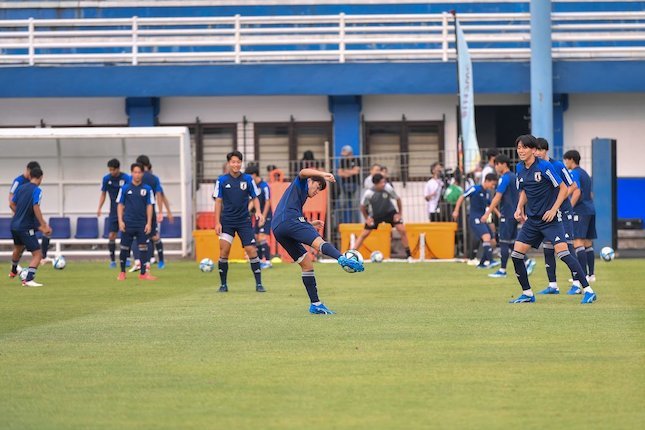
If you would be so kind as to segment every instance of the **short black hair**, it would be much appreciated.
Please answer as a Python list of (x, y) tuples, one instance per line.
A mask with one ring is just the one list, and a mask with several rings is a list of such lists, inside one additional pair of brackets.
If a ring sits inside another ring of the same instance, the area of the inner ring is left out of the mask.
[(137, 157), (136, 162), (137, 163), (142, 165), (143, 166), (148, 168), (149, 170), (152, 166), (149, 157), (145, 155), (141, 155)]
[(499, 153), (500, 152), (496, 149), (492, 148), (486, 151), (486, 154), (489, 160), (492, 158), (496, 157)]
[(120, 163), (118, 159), (114, 158), (110, 160), (109, 160), (107, 164), (108, 167), (111, 168), (116, 168), (116, 169), (120, 168)]
[(536, 148), (537, 150), (537, 140), (534, 136), (529, 134), (524, 134), (526, 135), (522, 135), (518, 136), (515, 142), (515, 146), (518, 146), (521, 142), (525, 147), (530, 148)]
[(495, 158), (495, 164), (506, 164), (510, 169), (510, 158), (502, 153)]
[(139, 168), (142, 171), (144, 171), (144, 167), (142, 163), (136, 162), (131, 164), (130, 169), (131, 173), (135, 168)]
[(229, 152), (226, 157), (227, 161), (230, 161), (232, 157), (236, 157), (240, 159), (240, 161), (243, 161), (243, 156), (241, 152), (236, 150), (235, 151)]
[(267, 168), (267, 172), (270, 172), (277, 169), (277, 166), (272, 164), (268, 165), (267, 164), (266, 170)]
[(497, 181), (498, 179), (497, 175), (493, 173), (490, 173), (485, 176), (484, 181)]
[(570, 150), (564, 153), (563, 159), (568, 159), (573, 160), (578, 166), (580, 163), (581, 156), (580, 154), (577, 150)]
[(384, 177), (382, 174), (378, 173), (372, 176), (372, 181), (374, 185), (378, 184), (382, 179), (383, 181)]
[(35, 179), (33, 178), (37, 179), (41, 178), (43, 176), (43, 172), (41, 168), (38, 166), (37, 166), (30, 169), (30, 178)]
[(36, 168), (36, 167), (39, 168), (41, 167), (39, 163), (36, 161), (31, 161), (26, 165), (27, 169), (31, 171), (31, 169)]
[(442, 163), (438, 161), (437, 161), (433, 163), (432, 164), (430, 168), (430, 172), (433, 173), (436, 166), (442, 166)]
[(259, 169), (257, 165), (255, 164), (251, 164), (246, 167), (245, 172), (246, 174), (251, 175), (256, 174), (254, 175), (259, 175)]
[(549, 144), (548, 142), (545, 138), (540, 137), (536, 139), (537, 143), (537, 149), (542, 150), (547, 150), (547, 152), (549, 148)]
[(317, 182), (319, 185), (319, 189), (320, 191), (324, 190), (327, 186), (327, 183), (325, 179), (321, 176), (313, 176), (309, 178), (314, 182)]

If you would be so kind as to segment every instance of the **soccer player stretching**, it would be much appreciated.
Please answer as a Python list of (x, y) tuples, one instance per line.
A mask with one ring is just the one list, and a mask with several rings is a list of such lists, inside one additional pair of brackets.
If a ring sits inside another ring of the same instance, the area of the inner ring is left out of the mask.
[(335, 182), (335, 177), (330, 173), (307, 168), (301, 170), (299, 174), (287, 189), (276, 207), (271, 227), (276, 239), (284, 248), (295, 262), (299, 264), (302, 270), (302, 281), (311, 302), (309, 312), (313, 314), (333, 314), (334, 312), (329, 309), (319, 300), (312, 258), (302, 244), (307, 245), (332, 258), (336, 259), (342, 267), (349, 267), (358, 272), (365, 270), (362, 263), (345, 257), (331, 244), (324, 241), (317, 231), (315, 227), (322, 228), (324, 222), (317, 220), (309, 222), (305, 219), (302, 209), (307, 198), (314, 196), (327, 187), (326, 181)]
[(115, 242), (119, 228), (117, 212), (117, 197), (120, 190), (126, 183), (130, 182), (130, 177), (126, 174), (120, 171), (120, 163), (118, 159), (110, 159), (107, 164), (109, 170), (109, 174), (105, 175), (102, 180), (101, 193), (97, 213), (97, 217), (101, 218), (102, 208), (106, 199), (106, 195), (109, 195), (110, 201), (110, 209), (109, 216), (107, 221), (108, 225), (108, 247), (110, 258), (110, 268), (116, 268), (115, 256), (116, 244)]
[(117, 211), (119, 227), (122, 233), (120, 247), (120, 267), (121, 271), (117, 279), (121, 281), (126, 280), (126, 261), (130, 253), (130, 248), (135, 237), (138, 245), (141, 257), (141, 265), (139, 279), (144, 280), (156, 280), (157, 278), (147, 273), (148, 247), (149, 235), (152, 230), (152, 221), (154, 198), (154, 194), (151, 188), (142, 182), (144, 170), (143, 165), (134, 162), (131, 166), (131, 182), (121, 188), (117, 197)]
[(238, 234), (249, 258), (250, 266), (255, 278), (256, 292), (266, 292), (262, 284), (260, 260), (258, 256), (254, 232), (251, 222), (248, 206), (249, 198), (253, 202), (257, 221), (260, 226), (264, 226), (265, 220), (260, 208), (257, 189), (253, 180), (250, 175), (241, 173), (241, 169), (243, 157), (239, 151), (234, 151), (227, 154), (229, 173), (219, 177), (215, 185), (213, 197), (215, 201), (215, 218), (216, 232), (219, 236), (220, 256), (218, 265), (221, 282), (219, 292), (228, 292), (227, 282), (228, 258), (233, 240), (236, 233)]
[(36, 272), (42, 258), (42, 252), (34, 231), (38, 229), (45, 235), (51, 235), (51, 229), (44, 220), (40, 207), (42, 196), (42, 191), (39, 187), (42, 181), (43, 171), (38, 167), (32, 167), (29, 172), (30, 180), (13, 191), (12, 199), (10, 205), (11, 209), (14, 213), (10, 226), (14, 244), (12, 259), (12, 266), (9, 278), (16, 277), (19, 261), (25, 249), (32, 253), (32, 258), (29, 265), (27, 276), (22, 283), (24, 287), (38, 287), (43, 286), (34, 280)]
[(549, 162), (536, 157), (537, 141), (533, 135), (521, 135), (516, 140), (517, 153), (521, 161), (517, 166), (517, 178), (520, 194), (517, 209), (514, 215), (516, 220), (525, 222), (519, 233), (511, 255), (518, 280), (524, 293), (509, 303), (528, 303), (535, 302), (535, 298), (529, 282), (526, 268), (524, 264), (525, 254), (531, 247), (538, 248), (544, 239), (553, 244), (558, 257), (569, 267), (575, 279), (579, 280), (584, 288), (585, 293), (581, 303), (589, 304), (596, 300), (596, 296), (583, 274), (580, 264), (576, 258), (569, 252), (559, 210), (562, 203), (567, 196), (567, 187), (562, 181)]

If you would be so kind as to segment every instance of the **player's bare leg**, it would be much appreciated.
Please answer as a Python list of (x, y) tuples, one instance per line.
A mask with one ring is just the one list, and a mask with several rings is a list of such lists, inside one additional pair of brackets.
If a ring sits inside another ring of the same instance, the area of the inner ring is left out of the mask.
[(362, 246), (362, 244), (367, 237), (371, 234), (371, 230), (365, 229), (364, 229), (355, 242), (353, 247), (352, 248), (352, 249), (357, 250)]
[(400, 214), (395, 214), (392, 220), (396, 223), (395, 228), (400, 235), (401, 240), (401, 244), (402, 244), (406, 253), (406, 257), (410, 263), (412, 260), (411, 253), (409, 245), (409, 242), (406, 231), (405, 226), (401, 221), (401, 217)]

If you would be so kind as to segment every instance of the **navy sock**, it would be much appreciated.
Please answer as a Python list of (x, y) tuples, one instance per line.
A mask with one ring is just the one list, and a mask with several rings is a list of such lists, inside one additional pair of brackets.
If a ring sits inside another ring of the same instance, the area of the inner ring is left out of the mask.
[(28, 273), (26, 278), (25, 281), (27, 282), (32, 281), (35, 277), (37, 268), (35, 267), (31, 267), (31, 265), (28, 269)]
[(323, 254), (335, 259), (338, 260), (342, 255), (333, 245), (327, 242), (325, 242), (320, 248), (320, 250)]
[(259, 255), (258, 255), (260, 259), (270, 260), (270, 256), (268, 244), (266, 240), (259, 242), (258, 249)]
[(510, 253), (510, 244), (508, 243), (501, 242), (500, 244), (501, 258), (501, 269), (505, 269), (507, 268), (507, 264)]
[(250, 259), (250, 266), (255, 278), (256, 286), (258, 286), (262, 285), (261, 276), (260, 259), (257, 257)]
[(315, 276), (313, 269), (312, 271), (308, 271), (302, 272), (302, 281), (304, 285), (308, 295), (312, 303), (320, 301), (318, 295)]
[(593, 247), (589, 247), (587, 248), (586, 249), (587, 265), (588, 269), (587, 272), (590, 276), (595, 274), (595, 255)]
[(138, 243), (135, 238), (132, 244), (132, 253), (135, 260), (141, 260), (141, 256), (139, 250)]
[(558, 252), (557, 256), (568, 266), (571, 271), (574, 280), (578, 280), (583, 287), (588, 287), (589, 284), (583, 271), (579, 261), (574, 257), (571, 254), (568, 250)]
[(405, 249), (406, 257), (409, 257), (407, 258), (411, 257), (411, 252), (409, 247), (406, 247)]
[(580, 265), (582, 269), (582, 274), (586, 276), (587, 274), (586, 269), (587, 271), (587, 259), (586, 252), (584, 246), (582, 246), (575, 249), (577, 258)]
[(148, 239), (147, 242), (147, 261), (151, 261), (154, 256), (154, 249), (155, 247), (153, 241), (150, 239)]
[(531, 289), (529, 281), (526, 267), (524, 263), (525, 258), (525, 254), (514, 250), (511, 254), (516, 274), (523, 291)]
[(17, 267), (19, 263), (19, 260), (12, 260), (12, 264), (11, 273), (16, 274), (17, 274)]
[(220, 276), (221, 284), (222, 286), (227, 285), (227, 275), (229, 263), (228, 265), (228, 259), (220, 258), (218, 262), (218, 267)]
[(110, 256), (110, 260), (113, 262), (115, 261), (115, 257), (116, 245), (115, 240), (110, 240), (108, 243), (108, 248)]
[(265, 243), (262, 241), (258, 241), (257, 244), (257, 248), (258, 258), (261, 260), (265, 259), (263, 243)]
[(155, 242), (155, 249), (156, 247), (159, 262), (163, 262), (164, 260), (164, 256), (163, 243), (160, 238), (159, 240)]
[(487, 261), (490, 262), (492, 261), (492, 248), (490, 242), (483, 242), (482, 247), (483, 245), (483, 253), (482, 258), (479, 265), (483, 265), (483, 263)]
[(50, 242), (50, 238), (46, 236), (43, 236), (41, 242), (41, 250), (43, 258), (47, 258), (47, 254)]
[(555, 253), (553, 245), (549, 243), (550, 244), (543, 244), (543, 249), (545, 261), (545, 266), (549, 282), (556, 282), (557, 278), (556, 277), (556, 262)]
[(152, 251), (152, 245), (150, 240), (148, 240), (144, 243), (139, 245), (139, 249), (141, 258), (141, 264), (140, 275), (145, 275), (147, 268), (147, 264), (149, 261), (149, 256)]
[(130, 254), (130, 248), (122, 246), (121, 245), (120, 252), (120, 266), (121, 272), (125, 272), (126, 268), (126, 262)]

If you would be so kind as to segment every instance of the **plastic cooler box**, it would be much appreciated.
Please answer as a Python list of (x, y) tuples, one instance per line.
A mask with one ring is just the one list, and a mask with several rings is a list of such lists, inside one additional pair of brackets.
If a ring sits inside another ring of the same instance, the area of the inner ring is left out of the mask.
[(457, 230), (457, 223), (451, 222), (435, 222), (431, 223), (415, 223), (405, 224), (411, 251), (413, 258), (418, 259), (420, 255), (420, 237), (421, 233), (425, 233), (425, 259), (449, 259), (454, 258), (455, 242), (455, 233)]
[[(219, 239), (214, 230), (193, 230), (193, 236), (195, 243), (195, 251), (196, 261), (198, 262), (205, 258), (209, 258), (215, 262), (217, 262), (219, 258)], [(229, 256), (229, 260), (246, 260), (246, 257), (244, 249), (238, 236), (236, 235), (233, 242)]]
[[(390, 224), (385, 223), (381, 223), (376, 230), (373, 230), (363, 243), (359, 251), (365, 259), (369, 259), (372, 252), (377, 250), (381, 252), (386, 259), (391, 257), (391, 236), (392, 228)], [(341, 251), (344, 252), (348, 250), (350, 246), (350, 237), (353, 233), (357, 239), (363, 231), (364, 223), (348, 223), (339, 225), (339, 230), (341, 234)]]

